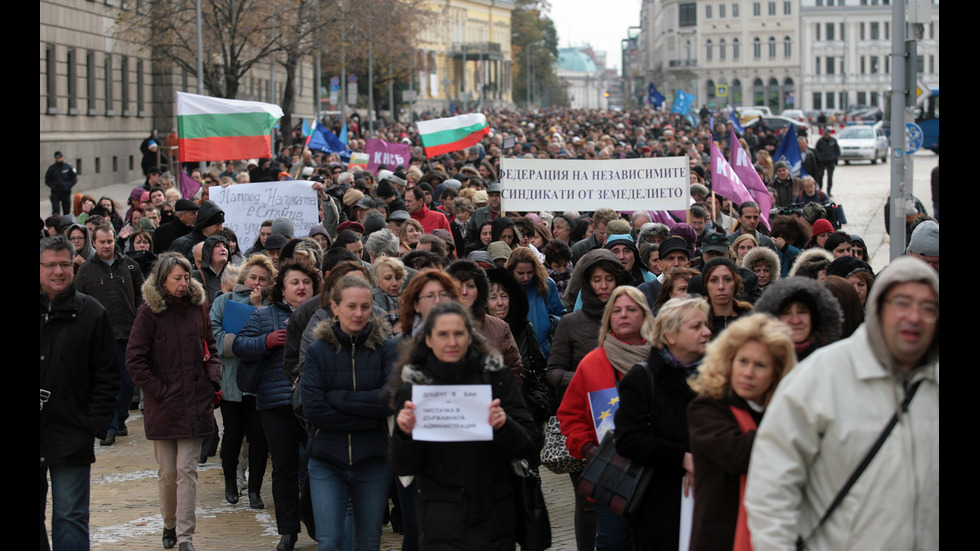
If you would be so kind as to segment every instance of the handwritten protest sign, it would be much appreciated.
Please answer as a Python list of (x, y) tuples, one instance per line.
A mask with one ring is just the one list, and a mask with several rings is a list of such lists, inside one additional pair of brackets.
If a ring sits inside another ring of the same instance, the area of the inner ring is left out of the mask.
[(413, 385), (412, 390), (412, 400), (416, 406), (416, 424), (412, 434), (413, 440), (443, 442), (488, 441), (493, 439), (493, 431), (488, 421), (492, 394), (490, 385)]
[(210, 197), (225, 213), (224, 227), (234, 230), (241, 243), (250, 243), (259, 235), (261, 223), (265, 220), (283, 217), (290, 219), (294, 224), (294, 236), (306, 236), (314, 225), (318, 223), (318, 208), (316, 192), (311, 187), (313, 183), (308, 181), (282, 181), (241, 184), (224, 187), (213, 187), (209, 189)]
[(689, 163), (686, 156), (644, 159), (596, 160), (500, 159), (500, 178), (503, 188), (501, 195), (503, 209), (507, 211), (571, 210), (584, 211), (607, 207), (619, 211), (648, 210), (687, 210), (689, 203)]

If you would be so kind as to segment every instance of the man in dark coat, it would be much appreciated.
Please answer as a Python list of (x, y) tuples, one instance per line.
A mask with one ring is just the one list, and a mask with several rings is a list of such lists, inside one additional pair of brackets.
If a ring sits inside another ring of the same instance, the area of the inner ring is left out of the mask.
[(125, 423), (134, 391), (134, 385), (125, 366), (125, 353), (137, 308), (142, 302), (142, 288), (144, 281), (141, 269), (135, 261), (115, 250), (115, 236), (111, 224), (105, 222), (94, 230), (96, 255), (85, 262), (79, 269), (75, 279), (76, 290), (94, 298), (106, 309), (112, 328), (120, 364), (121, 389), (117, 397), (116, 413), (105, 437), (99, 444), (104, 446), (113, 445), (117, 436), (127, 436), (128, 432)]
[(173, 242), (191, 232), (198, 214), (199, 206), (192, 201), (185, 199), (179, 199), (175, 205), (174, 219), (161, 225), (154, 231), (154, 252), (157, 254), (168, 251)]
[[(823, 171), (827, 176), (827, 186), (826, 191), (828, 195), (831, 195), (833, 173), (841, 153), (839, 145), (836, 139), (831, 135), (829, 130), (825, 130), (821, 138), (817, 143), (815, 149), (818, 160)], [(822, 188), (822, 178), (816, 182)]]
[(74, 251), (70, 242), (63, 236), (44, 238), (40, 243), (40, 376), (41, 400), (40, 425), (40, 515), (41, 549), (49, 549), (45, 520), (49, 473), (52, 492), (52, 536), (55, 549), (88, 549), (89, 496), (91, 463), (95, 461), (93, 437), (104, 438), (114, 413), (119, 385), (119, 366), (111, 323), (103, 307), (94, 299), (75, 290), (72, 263)]
[(71, 214), (71, 189), (77, 182), (77, 172), (71, 164), (64, 161), (64, 157), (60, 151), (55, 151), (55, 162), (47, 170), (45, 176), (45, 183), (51, 190), (52, 215)]
[(202, 203), (191, 231), (187, 234), (173, 242), (168, 250), (182, 253), (193, 265), (194, 259), (192, 252), (194, 246), (209, 237), (218, 233), (223, 229), (224, 213), (213, 201), (207, 200)]

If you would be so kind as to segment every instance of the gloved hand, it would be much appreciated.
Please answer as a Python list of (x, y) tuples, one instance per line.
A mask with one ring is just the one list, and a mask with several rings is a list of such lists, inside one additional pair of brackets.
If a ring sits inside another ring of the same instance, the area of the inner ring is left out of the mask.
[(271, 350), (278, 347), (284, 346), (286, 338), (286, 329), (281, 329), (270, 333), (266, 336), (265, 343), (267, 350)]

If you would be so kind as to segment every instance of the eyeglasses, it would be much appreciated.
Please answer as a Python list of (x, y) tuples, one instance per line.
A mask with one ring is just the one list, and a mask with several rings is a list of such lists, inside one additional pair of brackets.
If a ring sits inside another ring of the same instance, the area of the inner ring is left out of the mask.
[(40, 266), (45, 269), (50, 270), (55, 269), (53, 268), (59, 267), (64, 270), (68, 270), (72, 269), (72, 262), (50, 262), (48, 263), (40, 263)]
[(912, 312), (914, 308), (917, 308), (919, 315), (923, 321), (930, 322), (934, 322), (938, 319), (939, 313), (939, 304), (931, 302), (922, 302), (917, 304), (913, 301), (905, 297), (896, 297), (885, 302), (895, 310), (897, 314), (902, 317), (908, 317)]
[(450, 299), (450, 294), (443, 292), (438, 293), (432, 293), (418, 297), (418, 301), (424, 301), (433, 302), (438, 298), (440, 302), (442, 301), (446, 301)]

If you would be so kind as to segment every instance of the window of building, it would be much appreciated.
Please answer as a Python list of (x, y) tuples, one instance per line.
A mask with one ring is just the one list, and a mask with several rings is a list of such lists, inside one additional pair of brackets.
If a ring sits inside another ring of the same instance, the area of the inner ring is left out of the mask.
[(925, 72), (925, 57), (922, 55), (916, 55), (916, 73), (921, 74)]
[(77, 102), (78, 98), (77, 79), (77, 67), (76, 50), (70, 47), (67, 51), (67, 82), (68, 104), (68, 114), (75, 115), (79, 113)]
[(815, 26), (815, 33), (816, 41), (820, 41), (821, 39), (821, 24), (817, 23)]
[(718, 17), (723, 20), (726, 16), (726, 4), (723, 3), (718, 5)]
[(105, 98), (105, 112), (106, 116), (113, 116), (116, 114), (113, 108), (113, 87), (112, 76), (113, 70), (112, 55), (108, 53), (105, 57), (104, 76)]
[(724, 39), (719, 39), (719, 61), (725, 61), (727, 56), (726, 43)]
[(870, 22), (870, 40), (880, 40), (880, 27), (878, 22)]
[[(930, 22), (928, 26), (929, 30), (929, 36), (930, 40), (935, 38), (934, 27), (934, 22)], [(735, 11), (734, 8), (733, 11)], [(734, 5), (733, 8), (735, 7)]]
[(821, 7), (824, 5), (823, 0), (816, 0), (816, 5), (817, 7)]
[(762, 16), (761, 15), (761, 3), (759, 2), (754, 2), (753, 5), (753, 16), (758, 17)]
[(859, 105), (863, 105), (867, 104), (867, 93), (865, 92), (858, 92), (857, 95), (857, 102)]
[(784, 58), (792, 58), (792, 48), (791, 39), (789, 36), (785, 36), (783, 41), (784, 51)]
[(816, 75), (820, 75), (821, 74), (822, 64), (822, 59), (818, 56), (816, 59), (815, 67), (815, 71)]
[(825, 58), (825, 67), (826, 71), (825, 74), (830, 75), (835, 74), (835, 60), (833, 56), (829, 56)]
[(130, 170), (130, 171), (134, 170), (134, 157), (133, 155), (129, 155), (128, 160), (128, 170)]
[(882, 57), (884, 57), (885, 72), (886, 74), (890, 74), (890, 56), (887, 55)]
[(712, 10), (713, 6), (710, 4), (706, 4), (705, 7), (705, 18), (708, 19), (712, 19)]
[[(740, 14), (739, 13), (739, 4), (737, 3), (733, 3), (731, 13), (732, 11), (732, 17), (734, 18), (738, 18)], [(932, 28), (931, 24), (930, 26), (930, 30)], [(931, 30), (930, 32), (930, 36), (932, 34)]]
[(792, 2), (788, 1), (784, 1), (783, 4), (783, 14), (786, 15), (791, 15), (792, 11)]
[(740, 43), (738, 38), (734, 38), (732, 44), (733, 60), (738, 60), (740, 57)]
[(835, 41), (835, 23), (825, 23), (825, 36), (827, 41)]
[(835, 109), (835, 96), (833, 92), (828, 92), (825, 94), (826, 104), (826, 109)]
[(709, 62), (713, 60), (713, 47), (712, 42), (709, 38), (706, 42), (706, 61), (710, 61)]
[(101, 172), (101, 159), (97, 156), (94, 160), (94, 172), (97, 174)]
[(753, 83), (753, 105), (764, 105), (766, 88), (761, 78), (756, 78)]
[(870, 104), (873, 106), (879, 106), (879, 92), (871, 92), (870, 95)]
[(929, 72), (930, 74), (934, 74), (936, 73), (935, 68), (935, 56), (930, 54), (929, 59)]
[(844, 23), (840, 23), (839, 30), (839, 35), (838, 35), (842, 41), (846, 40), (845, 26)]
[(57, 63), (55, 45), (45, 45), (45, 91), (47, 103), (47, 114), (58, 114), (57, 103)]
[(877, 74), (880, 68), (879, 65), (879, 56), (870, 56), (870, 74)]
[(768, 54), (770, 59), (776, 58), (777, 48), (777, 43), (775, 37), (770, 37), (768, 43)]
[(95, 52), (90, 51), (86, 53), (86, 83), (87, 105), (87, 114), (90, 116), (98, 115), (96, 92), (97, 84), (96, 72), (97, 72), (96, 56)]
[(761, 58), (761, 40), (758, 36), (753, 39), (753, 58), (757, 60)]
[(696, 3), (692, 2), (692, 3), (679, 4), (679, 26), (684, 27), (695, 26), (697, 22), (696, 13)]
[(818, 92), (814, 92), (812, 95), (813, 108), (817, 110), (822, 110), (822, 93)]
[(890, 35), (890, 22), (886, 21), (885, 23), (884, 21), (884, 36), (885, 40), (889, 40), (890, 38), (889, 33)]
[(114, 172), (118, 172), (118, 156), (112, 156), (112, 171)]
[(739, 79), (734, 79), (730, 87), (729, 92), (731, 98), (734, 105), (742, 105), (742, 88), (741, 83)]
[(767, 6), (768, 8), (768, 15), (771, 16), (775, 16), (776, 14), (776, 2), (772, 1), (770, 1)]
[(865, 36), (865, 24), (866, 23), (862, 22), (859, 25), (859, 37), (862, 41), (866, 39)]
[(706, 97), (709, 104), (717, 100), (715, 84), (713, 80), (709, 79), (706, 83)]
[(143, 65), (143, 60), (139, 59), (136, 64), (136, 86), (137, 116), (142, 117), (146, 117), (145, 108), (144, 86)]
[[(860, 56), (859, 62), (860, 66), (860, 74), (866, 74), (866, 57), (864, 56)], [(858, 103), (863, 104), (864, 102), (859, 101)]]
[(839, 108), (845, 111), (848, 107), (848, 97), (847, 92), (842, 91), (838, 93)]
[(121, 110), (122, 116), (131, 116), (130, 105), (129, 75), (128, 68), (128, 56), (122, 56), (120, 62), (120, 72), (121, 92), (120, 96), (121, 102)]

